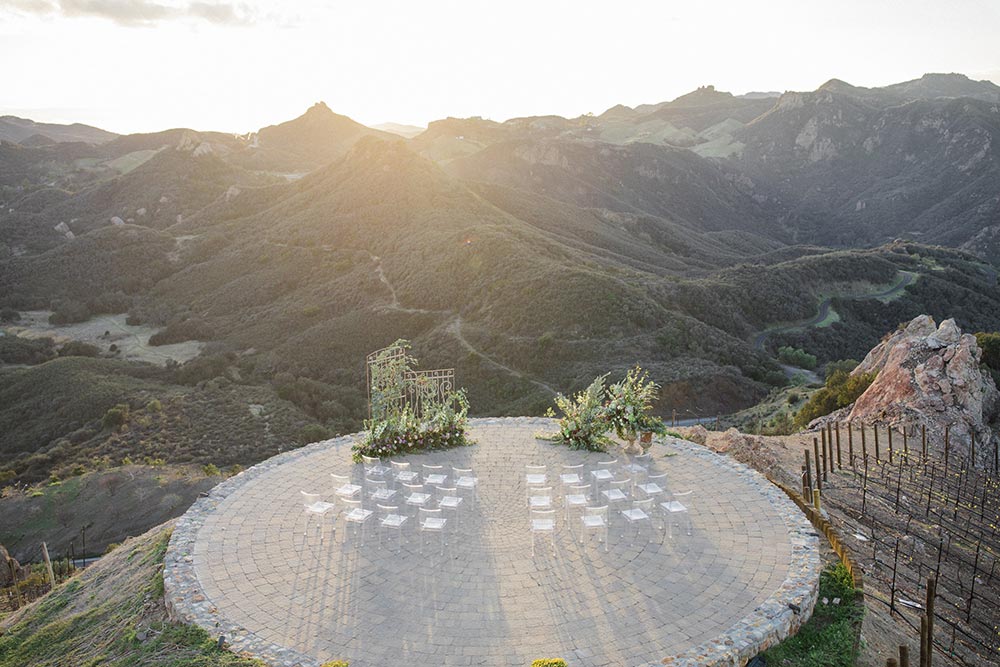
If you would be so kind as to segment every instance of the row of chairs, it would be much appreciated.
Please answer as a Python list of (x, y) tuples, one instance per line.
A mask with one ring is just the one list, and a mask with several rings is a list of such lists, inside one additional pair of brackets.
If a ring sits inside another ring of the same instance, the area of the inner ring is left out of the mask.
[[(669, 492), (666, 487), (666, 473), (650, 474), (650, 459), (648, 455), (635, 457), (621, 466), (617, 460), (600, 461), (588, 472), (582, 464), (561, 466), (557, 479), (560, 486), (564, 523), (571, 528), (570, 515), (580, 511), (580, 540), (587, 531), (605, 531), (605, 546), (610, 524), (610, 511), (617, 511), (629, 526), (652, 525), (653, 504), (663, 515), (664, 528), (672, 539), (674, 525), (682, 516), (687, 519), (687, 534), (691, 533), (691, 521), (686, 502), (692, 491)], [(525, 466), (525, 484), (532, 536), (532, 548), (534, 552), (534, 533), (548, 533), (551, 539), (555, 529), (553, 492), (547, 466), (530, 464)], [(606, 482), (608, 487), (602, 490), (601, 485)]]
[[(378, 458), (362, 457), (365, 475), (363, 484), (355, 484), (348, 475), (331, 474), (334, 491), (334, 502), (324, 501), (320, 494), (301, 491), (306, 517), (305, 536), (308, 538), (310, 519), (318, 519), (320, 542), (324, 540), (325, 524), (328, 516), (333, 513), (333, 529), (335, 534), (338, 518), (343, 517), (345, 529), (353, 524), (360, 533), (360, 543), (364, 545), (366, 527), (372, 520), (377, 521), (380, 547), (385, 530), (396, 530), (401, 546), (404, 528), (415, 524), (421, 534), (421, 544), (423, 548), (425, 533), (439, 532), (443, 550), (445, 542), (445, 529), (448, 522), (445, 512), (451, 512), (456, 526), (460, 524), (460, 511), (466, 499), (475, 505), (478, 482), (472, 470), (438, 465), (423, 465), (421, 474), (413, 471), (409, 462), (393, 462), (386, 468)], [(344, 510), (338, 511), (336, 501), (344, 505)], [(453, 486), (445, 486), (450, 479)], [(369, 509), (373, 504), (377, 510)]]

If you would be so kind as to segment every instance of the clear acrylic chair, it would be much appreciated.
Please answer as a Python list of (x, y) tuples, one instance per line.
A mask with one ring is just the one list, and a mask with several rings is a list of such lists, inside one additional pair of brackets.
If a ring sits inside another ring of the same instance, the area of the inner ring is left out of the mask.
[(602, 496), (614, 510), (619, 506), (627, 502), (631, 486), (631, 479), (627, 477), (626, 478), (616, 479), (609, 482), (609, 488), (601, 493)]
[(391, 471), (391, 476), (394, 482), (402, 484), (412, 484), (416, 482), (419, 477), (418, 473), (412, 471), (410, 462), (404, 462), (390, 461)]
[(471, 499), (472, 504), (475, 505), (477, 501), (478, 491), (478, 480), (474, 475), (472, 469), (463, 469), (452, 467), (453, 483), (460, 493), (468, 494)]
[(526, 475), (525, 487), (526, 493), (526, 503), (530, 508), (530, 499), (532, 495), (536, 495), (538, 490), (544, 488), (550, 488), (545, 481), (546, 475), (533, 473)]
[(426, 533), (431, 533), (436, 532), (440, 534), (441, 550), (443, 554), (445, 543), (445, 528), (448, 521), (443, 517), (441, 508), (434, 509), (419, 507), (419, 529), (421, 533), (421, 553), (423, 552), (424, 546), (424, 537)]
[(340, 475), (331, 473), (330, 475), (333, 482), (335, 495), (345, 499), (353, 499), (360, 496), (362, 491), (362, 487), (352, 483), (350, 477), (345, 475)]
[(443, 465), (438, 465), (422, 464), (423, 478), (425, 485), (436, 486), (440, 486), (445, 484), (447, 480), (447, 476)]
[[(320, 495), (301, 491), (302, 498), (306, 519), (304, 533), (304, 537), (308, 537), (308, 531), (310, 520), (314, 518), (318, 518), (320, 535), (320, 542), (322, 542), (324, 537), (324, 517), (335, 508), (334, 503), (322, 501)], [(333, 528), (335, 536), (336, 524), (336, 514)]]
[[(632, 507), (626, 510), (622, 510), (621, 513), (630, 527), (635, 528), (634, 537), (638, 536), (639, 529), (643, 523), (651, 527), (652, 523), (651, 515), (652, 511), (653, 499), (649, 498), (644, 500), (637, 500), (632, 502)], [(630, 545), (634, 543), (633, 535), (632, 531), (630, 531)]]
[(551, 487), (529, 487), (528, 505), (530, 511), (541, 510), (547, 510), (552, 509), (552, 491)]
[(666, 494), (666, 483), (667, 473), (647, 476), (645, 482), (635, 486), (637, 494), (645, 498), (654, 498)]
[(399, 507), (395, 505), (382, 505), (380, 504), (376, 506), (379, 514), (378, 526), (379, 530), (379, 541), (378, 545), (381, 549), (383, 531), (394, 530), (398, 533), (398, 543), (400, 550), (403, 539), (402, 535), (404, 525), (408, 522), (408, 517), (399, 513)]
[(552, 509), (548, 510), (532, 510), (530, 513), (530, 528), (532, 540), (532, 555), (534, 558), (535, 552), (535, 535), (541, 533), (548, 533), (550, 542), (550, 548), (555, 551), (554, 543), (555, 521), (554, 516), (556, 511)]
[(671, 494), (671, 500), (660, 503), (660, 508), (663, 513), (668, 533), (668, 537), (672, 538), (672, 530), (674, 523), (679, 523), (682, 516), (686, 519), (686, 534), (691, 536), (692, 530), (692, 524), (688, 504), (689, 498), (694, 490), (690, 490), (683, 492), (676, 492)]
[(525, 466), (525, 480), (527, 485), (543, 485), (547, 483), (547, 468), (543, 465), (529, 464)]
[(596, 507), (585, 507), (581, 519), (581, 536), (580, 543), (583, 544), (585, 534), (593, 532), (597, 532), (599, 535), (603, 534), (603, 540), (606, 552), (608, 549), (608, 531), (609, 533), (608, 521), (609, 509), (607, 505)]
[(386, 480), (377, 480), (366, 478), (365, 483), (365, 492), (368, 499), (376, 503), (389, 503), (397, 493), (395, 489), (389, 489)]
[(599, 502), (602, 498), (600, 489), (602, 484), (610, 483), (615, 477), (615, 473), (617, 469), (617, 459), (613, 460), (598, 462), (590, 472), (591, 478), (594, 484), (594, 495)]
[(624, 466), (625, 470), (630, 473), (647, 472), (652, 462), (652, 455), (648, 453), (643, 453), (645, 454), (635, 455), (630, 457), (629, 463)]
[(346, 527), (349, 525), (355, 525), (355, 533), (360, 532), (360, 543), (363, 547), (365, 540), (365, 528), (369, 520), (373, 515), (372, 511), (363, 508), (361, 500), (352, 500), (344, 499), (343, 502), (347, 508), (343, 514), (345, 522), (345, 539), (347, 535)]
[(412, 511), (418, 511), (419, 509), (429, 507), (431, 500), (430, 494), (426, 493), (422, 484), (404, 484), (402, 492), (405, 505), (409, 508), (416, 508)]
[(383, 465), (383, 464), (380, 458), (362, 455), (361, 457), (366, 477), (381, 478), (391, 471), (390, 469)]
[(569, 486), (565, 491), (563, 495), (564, 515), (564, 522), (569, 528), (571, 525), (571, 512), (581, 510), (589, 504), (590, 485), (582, 484)]
[(463, 500), (458, 494), (457, 487), (435, 487), (437, 498), (437, 506), (446, 513), (452, 513), (454, 516), (454, 527), (456, 532), (460, 530), (460, 511)]
[(563, 486), (578, 485), (583, 484), (583, 464), (579, 464), (575, 465), (563, 465), (560, 477), (560, 481)]

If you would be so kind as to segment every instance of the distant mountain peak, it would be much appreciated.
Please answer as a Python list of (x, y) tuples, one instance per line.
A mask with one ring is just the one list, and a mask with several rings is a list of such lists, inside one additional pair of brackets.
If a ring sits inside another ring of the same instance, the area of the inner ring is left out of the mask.
[(306, 114), (332, 114), (332, 111), (324, 101), (318, 101), (311, 106), (307, 111)]
[(834, 92), (857, 92), (865, 89), (860, 88), (837, 78), (832, 78), (820, 86), (818, 90)]

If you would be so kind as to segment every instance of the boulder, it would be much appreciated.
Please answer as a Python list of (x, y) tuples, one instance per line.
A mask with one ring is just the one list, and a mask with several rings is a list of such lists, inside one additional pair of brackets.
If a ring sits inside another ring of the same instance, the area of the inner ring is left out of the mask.
[(929, 446), (939, 453), (944, 449), (944, 430), (948, 427), (952, 452), (962, 456), (970, 455), (973, 436), (976, 442), (976, 465), (991, 466), (1000, 410), (1000, 395), (989, 372), (980, 367), (981, 352), (973, 335), (962, 332), (952, 318), (944, 321), (938, 326), (928, 315), (921, 315), (888, 336), (865, 357), (852, 374), (877, 372), (877, 378), (849, 409), (845, 419), (856, 422), (885, 424), (900, 431), (907, 427), (914, 435), (922, 424), (927, 428)]

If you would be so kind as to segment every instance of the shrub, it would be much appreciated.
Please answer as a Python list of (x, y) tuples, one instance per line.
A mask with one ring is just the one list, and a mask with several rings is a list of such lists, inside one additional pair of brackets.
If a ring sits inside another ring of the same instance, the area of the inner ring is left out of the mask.
[[(595, 451), (604, 451), (609, 441), (606, 434), (609, 429), (608, 414), (603, 403), (607, 374), (596, 378), (586, 389), (571, 397), (567, 397), (562, 394), (556, 394), (555, 402), (562, 415), (559, 422), (559, 439), (572, 449)], [(550, 409), (548, 413), (551, 417), (554, 413)]]
[(69, 341), (63, 345), (59, 352), (59, 356), (68, 356), (97, 357), (100, 353), (100, 349), (96, 346), (92, 344), (80, 341)]
[(322, 664), (321, 667), (349, 667), (349, 661), (343, 660), (332, 660), (334, 661), (329, 661)]
[(149, 340), (149, 345), (156, 346), (177, 343), (189, 340), (212, 340), (215, 336), (213, 329), (205, 322), (198, 318), (188, 318), (170, 323), (166, 328), (152, 335)]
[(130, 456), (125, 456), (121, 461), (122, 466), (128, 466), (133, 465), (133, 461)]
[(162, 412), (162, 403), (157, 399), (151, 399), (146, 405), (146, 410), (150, 412)]
[(793, 405), (799, 402), (801, 396), (796, 392), (790, 392), (787, 397), (787, 401), (788, 405)]
[(994, 379), (995, 383), (1000, 384), (1000, 332), (985, 333), (980, 332), (975, 334), (978, 345), (982, 352), (981, 360), (981, 364), (987, 368)]
[(208, 477), (218, 476), (221, 474), (219, 469), (213, 462), (208, 464), (204, 465), (202, 469), (204, 474)]
[(537, 659), (532, 662), (531, 667), (567, 667), (565, 660), (557, 658), (543, 658), (541, 659)]
[(74, 301), (59, 301), (54, 304), (52, 309), (53, 311), (49, 318), (49, 323), (56, 325), (84, 322), (90, 318), (91, 314), (90, 310), (85, 304)]
[(876, 377), (876, 373), (864, 373), (850, 376), (846, 371), (838, 369), (828, 377), (823, 388), (816, 391), (795, 416), (795, 425), (801, 429), (815, 419), (851, 404), (869, 387)]
[(114, 407), (108, 409), (102, 419), (102, 427), (105, 429), (115, 429), (119, 428), (127, 423), (129, 416), (129, 406), (126, 404), (119, 404)]
[(810, 370), (815, 369), (818, 361), (816, 356), (808, 353), (804, 350), (787, 346), (778, 347), (778, 358), (782, 363)]

